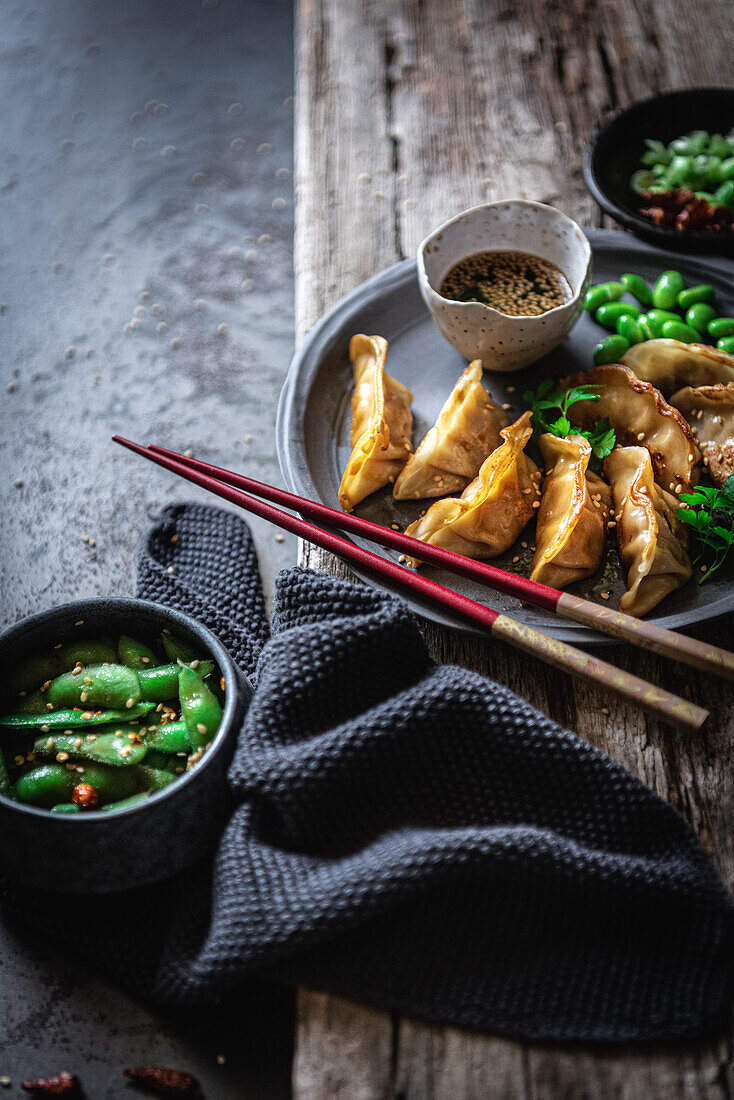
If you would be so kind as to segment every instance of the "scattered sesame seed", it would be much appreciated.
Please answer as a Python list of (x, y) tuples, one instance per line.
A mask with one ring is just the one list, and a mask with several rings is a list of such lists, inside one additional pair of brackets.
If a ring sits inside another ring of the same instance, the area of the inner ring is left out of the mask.
[(159, 321), (156, 326), (157, 331), (161, 333), (166, 331), (168, 328), (168, 324), (163, 321)]
[(277, 197), (273, 199), (271, 205), (274, 210), (281, 210), (286, 208), (287, 204), (286, 200), (281, 197)]
[(55, 746), (55, 742), (53, 738), (49, 737), (46, 742), (46, 747), (48, 751), (53, 750)]
[(235, 116), (242, 114), (244, 111), (244, 105), (239, 102), (233, 102), (228, 108), (228, 112), (230, 115)]
[(90, 538), (88, 543), (91, 548), (92, 546), (92, 548), (96, 546), (96, 541), (94, 538)]
[(93, 681), (91, 677), (87, 676), (85, 676), (83, 681), (85, 684), (92, 685)]
[(170, 340), (170, 346), (172, 349), (176, 349), (180, 347), (181, 342), (179, 338), (174, 337), (174, 338)]
[(601, 707), (601, 713), (606, 714), (604, 715), (609, 715), (610, 713), (609, 709), (605, 707)]
[(25, 761), (25, 757), (19, 754), (14, 757), (14, 764), (17, 766), (21, 766)]
[(398, 531), (400, 530), (400, 528), (398, 524), (393, 523), (391, 526), (392, 529)]
[(637, 435), (638, 442), (639, 441), (643, 440), (645, 436), (645, 432), (639, 432)]
[(55, 758), (57, 762), (62, 763), (68, 760), (69, 756), (69, 752), (58, 752)]
[(532, 505), (533, 509), (536, 509), (540, 507), (540, 502), (538, 501), (534, 501)]
[(242, 281), (241, 287), (244, 291), (248, 292), (252, 291), (254, 286), (254, 282), (250, 277)]
[(206, 175), (202, 172), (198, 172), (191, 175), (191, 182), (193, 186), (199, 186), (203, 185), (206, 181)]
[(27, 762), (33, 762), (36, 758), (36, 754), (34, 751), (30, 751), (26, 753), (26, 758), (25, 758)]
[(252, 442), (253, 438), (251, 434), (245, 434), (244, 439), (245, 442), (248, 443)]
[(281, 543), (284, 541), (284, 537), (281, 533), (275, 535), (275, 541)]
[(706, 564), (704, 564), (700, 567), (700, 571), (703, 573), (705, 573), (707, 571), (708, 567)]
[(24, 483), (22, 479), (16, 479), (14, 482), (14, 487), (17, 488), (22, 488)]
[(227, 323), (220, 323), (217, 327), (217, 333), (220, 335), (225, 335), (227, 332)]
[(289, 170), (285, 168), (278, 168), (275, 173), (275, 179), (285, 179), (289, 178), (290, 174)]
[(506, 392), (511, 394), (515, 392), (516, 388), (516, 387), (512, 385), (508, 385), (506, 388)]
[(88, 694), (86, 691), (82, 691), (80, 695), (80, 701), (84, 703), (87, 702), (88, 698)]
[(610, 597), (610, 593), (606, 592), (602, 592), (601, 594), (601, 598), (607, 601)]
[(512, 562), (514, 563), (518, 563), (520, 560), (519, 555), (518, 557), (517, 555), (512, 558)]
[(205, 735), (208, 731), (206, 725), (202, 723), (197, 723), (197, 730), (201, 735)]
[(9, 1088), (12, 1082), (10, 1077), (6, 1075), (0, 1075), (0, 1087)]
[(164, 115), (168, 112), (170, 108), (167, 104), (161, 102), (156, 104), (152, 111), (154, 115), (159, 117)]
[(510, 409), (511, 407), (510, 403), (503, 403), (502, 408), (506, 410)]
[(41, 732), (47, 733), (50, 732), (50, 727), (48, 724), (44, 724), (40, 726)]
[(7, 384), (6, 388), (6, 392), (11, 393), (15, 392), (16, 388), (17, 388), (15, 384), (16, 383), (11, 382)]
[(132, 708), (134, 706), (135, 702), (134, 698), (130, 697), (125, 703), (125, 707), (128, 709)]
[[(179, 534), (175, 534), (171, 536), (170, 543), (174, 544), (179, 541)], [(150, 658), (146, 658), (147, 661)]]
[(78, 749), (82, 747), (82, 739), (81, 737), (77, 737), (74, 742), (74, 746)]
[(74, 625), (76, 626), (80, 626), (84, 624), (84, 620), (77, 620)]
[(248, 249), (243, 256), (246, 261), (253, 261), (257, 258), (258, 254), (255, 249)]
[(230, 143), (230, 149), (236, 152), (240, 151), (244, 148), (246, 143), (244, 138), (238, 137), (233, 139)]
[(190, 663), (189, 667), (195, 670), (199, 667), (200, 661), (199, 663), (199, 659), (195, 659), (190, 662)]
[(216, 1059), (218, 1064), (223, 1066), (226, 1062), (226, 1058), (224, 1054), (218, 1054)]
[(169, 566), (166, 571), (170, 576), (171, 573), (172, 575), (174, 571), (173, 566)]
[(266, 233), (260, 235), (257, 239), (257, 243), (261, 245), (271, 243), (273, 238), (270, 234)]
[(267, 142), (263, 142), (258, 145), (256, 151), (259, 154), (264, 154), (272, 151), (272, 145)]

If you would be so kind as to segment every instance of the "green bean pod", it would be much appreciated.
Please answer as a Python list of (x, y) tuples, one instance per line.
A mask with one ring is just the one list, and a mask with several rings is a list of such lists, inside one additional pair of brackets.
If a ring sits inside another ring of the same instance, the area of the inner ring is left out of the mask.
[(685, 316), (685, 323), (696, 331), (702, 336), (708, 334), (708, 325), (716, 316), (716, 310), (711, 304), (704, 302), (699, 302), (687, 309)]
[(717, 340), (726, 337), (734, 335), (734, 318), (728, 317), (719, 317), (710, 321), (708, 327), (708, 332), (710, 336)]
[(150, 669), (156, 667), (159, 663), (154, 653), (148, 646), (136, 639), (123, 634), (118, 640), (117, 655), (119, 663), (135, 670)]
[(177, 776), (163, 769), (141, 766), (136, 769), (138, 786), (139, 790), (143, 790), (151, 793), (163, 789), (176, 780)]
[(39, 689), (20, 699), (15, 709), (15, 713), (30, 715), (41, 715), (47, 713), (48, 709), (46, 702), (46, 694)]
[(80, 780), (77, 772), (68, 770), (63, 764), (43, 764), (32, 769), (19, 777), (14, 786), (14, 797), (19, 801), (50, 809), (57, 804), (70, 801), (75, 786)]
[(700, 284), (687, 288), (679, 293), (677, 299), (677, 304), (681, 310), (686, 310), (692, 306), (699, 303), (712, 303), (715, 297), (715, 288), (709, 284)]
[(678, 296), (684, 289), (684, 282), (682, 274), (675, 270), (666, 270), (658, 277), (653, 290), (653, 304), (657, 309), (673, 310), (677, 303)]
[[(156, 703), (167, 702), (176, 699), (179, 693), (179, 673), (182, 666), (177, 663), (164, 665), (151, 670), (138, 673), (142, 695), (145, 699)], [(197, 666), (198, 671), (204, 679), (213, 671), (214, 665), (212, 661), (200, 661)]]
[(734, 336), (727, 336), (729, 337), (724, 337), (718, 340), (716, 345), (717, 349), (730, 355), (734, 355)]
[(74, 707), (78, 706), (114, 708), (129, 708), (141, 700), (141, 687), (138, 675), (134, 670), (119, 664), (90, 665), (77, 674), (70, 672), (65, 673), (53, 680), (46, 693), (48, 702), (59, 707)]
[(145, 762), (146, 766), (155, 769), (165, 771), (171, 774), (180, 774), (185, 770), (188, 754), (179, 755), (166, 753), (155, 750), (150, 750)]
[(33, 750), (37, 756), (56, 758), (58, 753), (62, 753), (75, 760), (88, 760), (117, 767), (132, 766), (141, 763), (146, 756), (147, 749), (145, 744), (132, 742), (121, 731), (119, 733), (89, 734), (85, 735), (64, 733), (51, 735), (42, 735), (33, 742)]
[(632, 295), (642, 306), (648, 306), (652, 305), (653, 298), (651, 289), (642, 277), (634, 273), (625, 273), (620, 276), (620, 280), (626, 291)]
[(33, 730), (46, 733), (51, 730), (68, 728), (77, 729), (115, 723), (120, 721), (125, 722), (148, 713), (155, 705), (151, 702), (142, 702), (124, 710), (110, 709), (98, 711), (84, 711), (80, 709), (65, 709), (40, 716), (17, 714), (7, 715), (0, 718), (0, 728), (7, 728), (15, 730)]
[(627, 315), (622, 315), (617, 322), (616, 330), (619, 335), (623, 337), (632, 345), (644, 342), (646, 337), (642, 327), (634, 317)]
[(81, 812), (81, 807), (72, 802), (66, 802), (57, 804), (51, 807), (51, 812), (57, 814), (77, 814)]
[(639, 317), (641, 311), (638, 307), (628, 303), (615, 301), (601, 305), (595, 314), (595, 320), (600, 324), (607, 328), (614, 330), (618, 321), (621, 317), (628, 316), (635, 318)]
[[(182, 665), (179, 680), (179, 695), (183, 719), (186, 723), (193, 748), (199, 748), (208, 744), (217, 732), (223, 713), (220, 704), (199, 673), (187, 666)], [(620, 337), (609, 337), (608, 340), (623, 339)]]
[(667, 321), (663, 324), (662, 331), (663, 338), (677, 340), (684, 343), (695, 343), (700, 341), (701, 337), (697, 331), (681, 321)]
[(585, 296), (583, 309), (589, 312), (595, 313), (600, 306), (606, 303), (618, 300), (624, 294), (625, 289), (621, 282), (610, 281), (591, 287), (587, 292)]

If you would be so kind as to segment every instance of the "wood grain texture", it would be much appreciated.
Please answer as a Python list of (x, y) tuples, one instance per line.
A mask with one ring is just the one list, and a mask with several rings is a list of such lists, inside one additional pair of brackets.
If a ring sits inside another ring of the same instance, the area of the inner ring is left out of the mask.
[[(680, 7), (667, 0), (299, 0), (297, 36), (296, 181), (296, 311), (299, 338), (342, 295), (380, 269), (409, 255), (435, 225), (467, 206), (486, 200), (521, 196), (551, 202), (585, 224), (601, 224), (580, 176), (583, 153), (595, 129), (616, 108), (663, 89), (730, 82), (734, 27), (729, 0), (703, 0), (696, 7), (695, 26), (682, 24)], [(400, 1020), (319, 994), (300, 991), (294, 1081), (297, 1100), (319, 1100), (324, 1097), (481, 1098), (729, 1097), (732, 1091), (731, 1040), (723, 1039), (664, 1049), (601, 1050), (539, 1046)], [(429, 626), (426, 634), (434, 659), (486, 673), (614, 757), (673, 805), (691, 826), (730, 886), (734, 875), (732, 816), (734, 809), (734, 691), (727, 685), (637, 650), (614, 649), (617, 664), (713, 710), (708, 729), (696, 736), (677, 733), (493, 641), (467, 640), (451, 631)], [(350, 574), (334, 559), (303, 543), (301, 562), (344, 577)], [(700, 636), (732, 649), (732, 626), (721, 623), (701, 629)]]

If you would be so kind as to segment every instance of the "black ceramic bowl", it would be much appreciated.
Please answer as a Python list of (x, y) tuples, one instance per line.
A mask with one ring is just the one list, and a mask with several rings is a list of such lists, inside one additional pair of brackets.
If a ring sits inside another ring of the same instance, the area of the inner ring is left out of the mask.
[(126, 633), (151, 643), (166, 628), (195, 646), (203, 657), (212, 657), (224, 678), (226, 703), (220, 729), (198, 766), (138, 805), (118, 812), (87, 812), (77, 815), (59, 815), (0, 796), (0, 874), (37, 887), (73, 893), (101, 893), (125, 889), (165, 878), (193, 863), (214, 846), (226, 813), (226, 771), (253, 691), (218, 638), (188, 615), (147, 601), (121, 598), (100, 598), (69, 603), (26, 618), (0, 635), (0, 667), (7, 668), (28, 656), (47, 650), (60, 642)]
[(604, 211), (626, 228), (654, 244), (699, 253), (734, 255), (734, 234), (717, 235), (699, 232), (685, 232), (657, 226), (637, 212), (639, 200), (629, 185), (630, 176), (640, 167), (639, 160), (645, 149), (645, 138), (655, 138), (666, 143), (695, 129), (726, 134), (734, 125), (734, 88), (700, 88), (666, 93), (638, 103), (623, 111), (601, 128), (590, 146), (584, 166), (584, 176), (590, 192)]

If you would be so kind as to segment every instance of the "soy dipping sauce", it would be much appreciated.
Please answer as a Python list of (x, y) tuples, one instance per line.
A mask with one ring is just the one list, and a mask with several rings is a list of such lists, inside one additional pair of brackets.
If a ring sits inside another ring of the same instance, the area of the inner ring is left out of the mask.
[(551, 261), (527, 252), (498, 250), (476, 253), (462, 260), (451, 268), (441, 283), (440, 293), (443, 297), (462, 302), (480, 302), (510, 316), (536, 316), (567, 303), (573, 296), (571, 286), (562, 271)]

